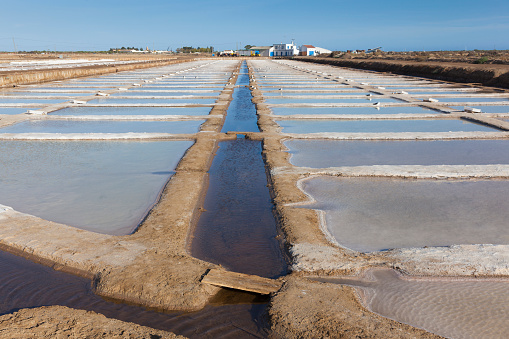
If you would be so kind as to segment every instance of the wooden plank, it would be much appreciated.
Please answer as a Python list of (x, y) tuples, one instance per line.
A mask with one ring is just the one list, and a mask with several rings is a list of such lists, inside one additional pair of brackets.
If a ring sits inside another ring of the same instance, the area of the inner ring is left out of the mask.
[(215, 269), (211, 269), (202, 280), (201, 282), (217, 286), (224, 287), (246, 291), (262, 294), (269, 294), (277, 291), (282, 287), (282, 282), (271, 279), (259, 277), (255, 275), (251, 275), (233, 272)]

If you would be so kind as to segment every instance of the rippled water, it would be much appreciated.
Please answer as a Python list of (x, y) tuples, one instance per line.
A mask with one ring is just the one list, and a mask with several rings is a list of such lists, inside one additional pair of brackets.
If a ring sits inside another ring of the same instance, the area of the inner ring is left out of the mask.
[(402, 278), (393, 270), (372, 270), (357, 278), (325, 278), (320, 280), (326, 282), (340, 283), (356, 287), (360, 291), (361, 298), (368, 309), (381, 315), (403, 323), (422, 328), (430, 332), (449, 338), (467, 339), (492, 338), (506, 338), (509, 331), (509, 280), (494, 280), (472, 279), (461, 281), (433, 278), (429, 279), (421, 278)]
[(362, 252), (369, 252), (393, 248), (435, 246), (447, 246), (457, 244), (509, 244), (506, 222), (509, 218), (509, 202), (505, 197), (509, 189), (509, 181), (491, 181), (487, 180), (465, 181), (413, 180), (382, 178), (342, 178), (321, 176), (306, 180), (302, 184), (304, 191), (315, 199), (316, 203), (307, 205), (307, 207), (324, 211), (327, 229), (340, 245)]
[(296, 166), (319, 168), (343, 166), (383, 165), (474, 165), (497, 164), (509, 164), (509, 140), (464, 140), (402, 141), (375, 141), (353, 140), (292, 140), (284, 142), (292, 155), (290, 162)]
[(210, 305), (200, 311), (191, 313), (177, 312), (161, 313), (130, 305), (108, 302), (93, 293), (89, 280), (66, 274), (13, 255), (0, 251), (0, 314), (8, 314), (23, 308), (58, 305), (98, 312), (108, 317), (169, 331), (191, 338), (258, 338), (267, 336), (263, 315), (267, 300), (247, 293), (236, 293), (224, 291), (217, 296)]
[(186, 150), (192, 145), (192, 141), (139, 142), (133, 141), (110, 141), (106, 142), (80, 141), (5, 141), (0, 141), (0, 186), (0, 204), (10, 206), (19, 211), (57, 222), (96, 232), (118, 235), (127, 234), (133, 231), (157, 201), (160, 193)]

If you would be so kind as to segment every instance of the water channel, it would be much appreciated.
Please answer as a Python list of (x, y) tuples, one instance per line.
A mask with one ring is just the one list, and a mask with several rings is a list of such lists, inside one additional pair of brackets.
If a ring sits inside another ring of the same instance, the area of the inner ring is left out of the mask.
[[(206, 211), (202, 215), (197, 226), (192, 244), (192, 255), (225, 266), (230, 270), (275, 278), (287, 273), (287, 264), (282, 253), (275, 220), (272, 211), (273, 207), (267, 185), (267, 179), (261, 152), (261, 141), (246, 140), (240, 135), (237, 140), (219, 143), (219, 149), (211, 167), (209, 185), (204, 207)], [(61, 305), (79, 309), (92, 310), (110, 317), (172, 332), (192, 338), (259, 338), (268, 336), (265, 312), (269, 298), (253, 294), (224, 289), (201, 311), (192, 313), (176, 312), (161, 313), (134, 306), (110, 302), (94, 294), (90, 281), (54, 270), (8, 253), (0, 252), (0, 267), (3, 273), (0, 279), (0, 290), (13, 292), (0, 294), (0, 314), (8, 314), (22, 308), (52, 305)], [(223, 132), (258, 132), (256, 113), (248, 87), (249, 77), (244, 63), (235, 89)], [(75, 108), (52, 114), (85, 114), (92, 110), (106, 114), (130, 115), (134, 109), (138, 115), (149, 111), (157, 110), (157, 114), (170, 114), (174, 108), (165, 109), (155, 108), (107, 108), (99, 109)], [(44, 145), (82, 145), (82, 142), (44, 143)], [(187, 113), (184, 109), (179, 109), (178, 114)], [(60, 132), (58, 128), (48, 132)], [(133, 145), (124, 141), (121, 145)], [(46, 121), (52, 126), (56, 122)]]

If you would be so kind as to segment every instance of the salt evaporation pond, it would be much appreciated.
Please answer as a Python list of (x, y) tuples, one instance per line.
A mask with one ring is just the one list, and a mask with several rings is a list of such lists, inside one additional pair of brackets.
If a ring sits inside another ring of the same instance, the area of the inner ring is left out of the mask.
[(221, 93), (212, 91), (208, 92), (151, 92), (147, 91), (141, 92), (126, 92), (120, 92), (111, 95), (114, 96), (129, 96), (152, 97), (159, 97), (163, 96), (164, 97), (169, 96), (173, 97), (186, 96), (217, 96)]
[(509, 281), (500, 279), (469, 279), (423, 278), (403, 277), (394, 271), (386, 269), (369, 270), (361, 276), (353, 278), (326, 278), (312, 279), (324, 282), (343, 284), (355, 287), (359, 293), (363, 303), (369, 310), (391, 319), (417, 327), (448, 338), (475, 339), (482, 338), (501, 339), (506, 338), (509, 331), (509, 322), (507, 316), (509, 312)]
[(179, 91), (198, 90), (202, 90), (219, 91), (223, 90), (223, 87), (211, 86), (202, 86), (198, 85), (190, 86), (178, 86), (163, 84), (158, 85), (152, 84), (149, 86), (143, 86), (139, 89), (141, 90), (146, 91), (153, 90), (160, 90)]
[(1, 114), (5, 114), (12, 115), (19, 114), (27, 112), (27, 108), (22, 108), (12, 107), (14, 108), (6, 107), (0, 107), (0, 116)]
[(112, 141), (5, 141), (0, 141), (0, 166), (2, 174), (0, 178), (0, 204), (11, 206), (16, 210), (49, 220), (96, 232), (117, 235), (129, 234), (134, 230), (157, 201), (160, 193), (186, 150), (192, 145), (193, 141), (160, 141), (156, 142)]
[(443, 95), (448, 94), (456, 95), (459, 94), (472, 94), (472, 91), (468, 92), (470, 91), (413, 91), (409, 92), (409, 95), (427, 95), (431, 96), (439, 94)]
[(419, 120), (403, 120), (399, 119), (393, 120), (317, 120), (304, 119), (306, 120), (282, 120), (276, 121), (283, 129), (282, 133), (310, 133), (329, 132), (352, 133), (375, 133), (390, 132), (438, 132), (461, 131), (493, 131), (495, 130), (486, 126), (472, 123), (462, 120), (457, 119)]
[(440, 112), (419, 106), (409, 106), (387, 107), (278, 107), (272, 106), (271, 109), (274, 114), (283, 116), (301, 114), (305, 115), (310, 114), (335, 114), (339, 115), (344, 114), (360, 115), (367, 114), (398, 114), (402, 113), (407, 114), (441, 114)]
[[(490, 106), (492, 105), (481, 106), (477, 105), (472, 107), (476, 108), (480, 108), (482, 112), (487, 113), (509, 113), (509, 105), (496, 105)], [(462, 111), (464, 110), (465, 106), (450, 106), (451, 108), (456, 109)]]
[(509, 181), (484, 180), (472, 181), (411, 180), (384, 178), (342, 178), (321, 176), (302, 181), (302, 189), (317, 202), (306, 207), (324, 211), (327, 229), (340, 245), (361, 252), (368, 252), (396, 248), (435, 246), (447, 246), (457, 244), (509, 244), (509, 233), (507, 233), (507, 221), (509, 217), (509, 200), (505, 198), (509, 189)]
[[(5, 99), (1, 97), (3, 96), (10, 96), (31, 97), (61, 97), (59, 96), (68, 97), (72, 97), (91, 96), (95, 94), (95, 92), (91, 93), (58, 92), (10, 92), (12, 93), (8, 93), (0, 94), (0, 99)], [(24, 97), (23, 100), (25, 100)]]
[(22, 98), (1, 98), (0, 96), (0, 104), (12, 103), (23, 104), (30, 104), (34, 103), (38, 104), (38, 103), (42, 104), (46, 104), (48, 105), (50, 104), (61, 103), (69, 100), (67, 99), (36, 99), (26, 98), (28, 99)]
[(280, 87), (275, 88), (273, 87), (265, 87), (261, 89), (264, 95), (281, 95), (281, 93), (290, 95), (298, 95), (302, 93), (317, 94), (323, 94), (327, 93), (332, 94), (340, 94), (352, 93), (353, 96), (356, 93), (366, 93), (364, 90), (352, 87), (337, 88), (335, 87), (296, 87), (298, 88)]
[(265, 85), (261, 86), (261, 90), (264, 91), (275, 90), (279, 90), (281, 87), (283, 91), (288, 90), (322, 90), (320, 89), (329, 90), (347, 90), (358, 89), (357, 87), (349, 86), (341, 84), (325, 85), (313, 86), (311, 87), (307, 85), (298, 85), (287, 84), (283, 85)]
[(143, 99), (95, 99), (87, 102), (90, 104), (106, 104), (110, 105), (121, 104), (129, 104), (133, 105), (142, 104), (180, 104), (184, 103), (188, 104), (192, 104), (209, 105), (215, 103), (216, 99), (196, 99), (192, 98), (180, 99), (155, 99), (151, 98)]
[(455, 97), (457, 98), (439, 98), (437, 99), (441, 102), (474, 102), (472, 103), (481, 102), (495, 102), (508, 101), (508, 99), (507, 98), (497, 97), (460, 97), (462, 98)]
[(200, 126), (205, 120), (187, 121), (112, 121), (104, 120), (100, 121), (76, 120), (27, 120), (22, 122), (2, 128), (0, 128), (0, 133), (131, 133), (161, 133), (190, 134), (197, 133)]
[(290, 96), (294, 97), (303, 96), (368, 96), (366, 95), (371, 94), (374, 96), (379, 95), (375, 93), (363, 92), (308, 92), (290, 92), (280, 91), (278, 92), (267, 92), (262, 94), (265, 96)]
[(289, 140), (284, 143), (292, 155), (290, 161), (293, 165), (303, 167), (321, 168), (345, 166), (396, 165), (472, 165), (509, 164), (509, 140), (442, 140), (420, 141), (411, 140), (397, 141), (333, 140)]
[(188, 115), (193, 116), (204, 115), (208, 115), (213, 107), (88, 107), (71, 107), (52, 112), (51, 115), (77, 115), (75, 116), (84, 115)]
[(300, 99), (296, 98), (286, 99), (279, 99), (275, 97), (271, 97), (265, 100), (265, 103), (270, 104), (281, 104), (304, 103), (368, 103), (372, 102), (373, 103), (377, 102), (390, 103), (400, 103), (404, 101), (390, 98), (366, 97), (365, 98), (351, 99), (343, 99), (339, 98), (339, 99), (328, 98), (320, 99)]

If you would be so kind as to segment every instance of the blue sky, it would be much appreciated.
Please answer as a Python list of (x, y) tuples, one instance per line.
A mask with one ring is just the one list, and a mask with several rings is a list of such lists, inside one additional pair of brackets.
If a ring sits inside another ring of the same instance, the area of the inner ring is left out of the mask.
[(270, 45), (295, 39), (296, 44), (311, 44), (333, 50), (364, 49), (381, 46), (385, 50), (449, 50), (476, 49), (509, 49), (509, 0), (439, 0), (415, 1), (387, 0), (371, 1), (316, 0), (312, 1), (262, 0), (252, 1), (216, 0), (212, 1), (200, 0), (175, 1), (171, 0), (84, 0), (80, 1), (70, 0), (16, 0), (6, 1), (1, 5), (0, 36), (0, 51), (14, 51), (13, 37), (18, 50), (106, 50), (112, 47), (131, 46), (164, 49), (186, 46), (214, 46), (216, 50), (231, 49), (249, 44), (254, 45)]

